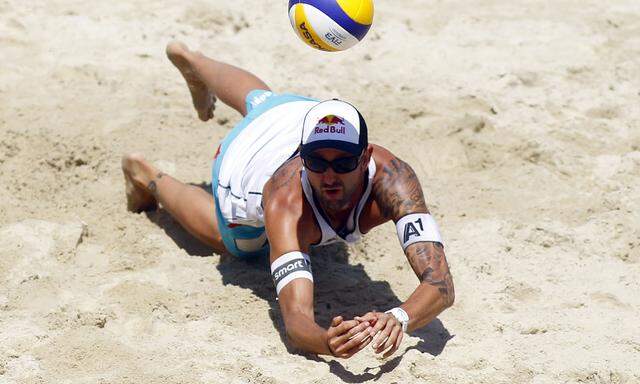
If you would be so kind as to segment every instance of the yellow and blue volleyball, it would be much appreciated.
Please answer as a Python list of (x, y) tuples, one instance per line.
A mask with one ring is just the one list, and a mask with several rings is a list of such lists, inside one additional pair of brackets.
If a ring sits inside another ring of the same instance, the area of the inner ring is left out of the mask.
[(291, 23), (298, 36), (307, 44), (314, 48), (325, 51), (340, 51), (345, 50), (353, 46), (363, 39), (372, 24), (374, 11), (373, 0), (289, 0), (289, 15)]

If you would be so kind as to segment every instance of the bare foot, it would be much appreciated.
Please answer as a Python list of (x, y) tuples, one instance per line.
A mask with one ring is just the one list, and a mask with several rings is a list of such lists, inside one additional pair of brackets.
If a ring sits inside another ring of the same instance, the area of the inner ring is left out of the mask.
[(202, 121), (206, 121), (212, 118), (216, 100), (215, 96), (198, 76), (194, 70), (190, 60), (194, 53), (190, 51), (186, 45), (180, 42), (174, 41), (168, 44), (166, 48), (166, 53), (168, 58), (181, 73), (183, 77), (186, 81), (192, 97), (193, 104), (197, 112), (199, 117)]
[(159, 172), (152, 166), (139, 154), (130, 154), (122, 157), (122, 169), (124, 174), (126, 186), (127, 210), (138, 213), (145, 211), (157, 209), (157, 201), (149, 189), (149, 185), (154, 178)]

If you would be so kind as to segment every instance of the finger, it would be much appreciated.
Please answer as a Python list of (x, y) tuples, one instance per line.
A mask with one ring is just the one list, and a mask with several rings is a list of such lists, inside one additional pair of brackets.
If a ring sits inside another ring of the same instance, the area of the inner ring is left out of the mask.
[(343, 321), (337, 326), (335, 328), (337, 332), (338, 333), (335, 334), (340, 335), (344, 334), (350, 330), (350, 329), (359, 325), (358, 321), (354, 320), (349, 320), (347, 321)]
[(382, 316), (378, 318), (375, 324), (373, 331), (374, 331), (374, 335), (383, 329), (389, 321), (390, 320), (390, 316)]
[(373, 340), (373, 338), (370, 333), (367, 333), (364, 338), (361, 342), (357, 348), (357, 350), (361, 350), (371, 343)]
[[(376, 342), (376, 346), (374, 348), (376, 354), (382, 353), (386, 348), (384, 347), (387, 343), (392, 344), (395, 340), (391, 340), (391, 338), (391, 335), (395, 327), (393, 325), (391, 329), (386, 329), (385, 327), (385, 330), (381, 332), (381, 338)], [(392, 343), (389, 343), (390, 339)]]
[(359, 345), (354, 348), (351, 349), (344, 354), (347, 358), (352, 356), (362, 350), (371, 342), (372, 338), (371, 336), (367, 334), (364, 339)]
[(382, 347), (389, 337), (394, 327), (399, 326), (399, 324), (395, 321), (390, 320), (386, 323), (385, 327), (378, 335), (374, 343), (373, 348), (377, 351), (374, 353), (379, 353), (383, 351)]
[(396, 342), (396, 349), (399, 348), (400, 345), (404, 337), (404, 332), (405, 331), (401, 332)]
[(353, 348), (357, 349), (362, 343), (371, 338), (370, 333), (369, 335), (368, 329), (363, 330), (365, 331), (359, 333), (350, 339), (345, 341), (345, 343), (338, 347), (337, 351), (341, 353), (349, 353)]
[(395, 326), (391, 331), (391, 332), (387, 340), (383, 345), (381, 349), (383, 351), (394, 345), (400, 332), (401, 332), (401, 327), (397, 326)]
[[(333, 326), (329, 328), (328, 333), (330, 338), (333, 338), (338, 337), (343, 335), (351, 329), (360, 324), (355, 320), (350, 320), (348, 321), (341, 321), (337, 326)], [(339, 320), (342, 320), (341, 316)]]
[(360, 345), (366, 345), (370, 343), (373, 339), (373, 338), (368, 331), (365, 335), (364, 339), (362, 340)]
[(377, 320), (375, 317), (371, 316), (366, 316), (368, 317), (355, 317), (354, 320), (356, 320), (360, 322), (368, 322), (370, 326), (374, 326), (376, 324)]
[(362, 323), (361, 323), (357, 326), (350, 329), (346, 334), (347, 338), (350, 339), (356, 336), (362, 332), (366, 331), (366, 334), (370, 334), (369, 333), (370, 324), (368, 322), (364, 322)]
[(369, 312), (361, 316), (357, 316), (356, 315), (355, 320), (362, 321), (372, 321), (376, 319), (374, 312)]
[(397, 349), (397, 340), (400, 335), (402, 331), (402, 329), (398, 327), (395, 327), (391, 333), (390, 336), (381, 349), (383, 351), (387, 350), (386, 351), (383, 355), (383, 359), (389, 356), (394, 353)]
[(383, 335), (382, 332), (387, 326), (388, 324), (393, 323), (394, 317), (393, 319), (389, 317), (383, 317), (377, 321), (372, 331), (372, 336), (374, 336), (375, 337), (374, 344), (378, 345), (379, 341), (384, 341), (388, 335)]
[(362, 323), (357, 326), (353, 328), (346, 333), (331, 338), (329, 342), (336, 351), (344, 351), (348, 349), (342, 346), (350, 340), (357, 338), (360, 334), (364, 336), (369, 335), (369, 330), (370, 326), (366, 323)]
[(343, 320), (342, 316), (337, 316), (332, 319), (331, 325), (328, 330), (327, 333), (330, 339), (340, 334), (339, 331), (338, 327), (343, 321)]
[(388, 356), (389, 356), (396, 351), (397, 351), (403, 339), (404, 335), (404, 331), (400, 332), (398, 337), (392, 349), (392, 350), (389, 351), (382, 357), (385, 358)]
[(386, 358), (391, 355), (397, 351), (403, 338), (404, 334), (404, 332), (400, 332), (396, 340), (396, 341), (392, 347), (392, 348), (383, 355), (383, 358)]
[[(362, 323), (350, 329), (348, 332), (342, 334), (338, 333), (330, 332), (329, 344), (332, 349), (337, 353), (343, 352), (347, 349), (341, 347), (348, 341), (364, 331), (366, 331), (365, 334), (368, 334), (369, 327), (368, 323)], [(338, 330), (341, 326), (331, 329), (334, 330)]]

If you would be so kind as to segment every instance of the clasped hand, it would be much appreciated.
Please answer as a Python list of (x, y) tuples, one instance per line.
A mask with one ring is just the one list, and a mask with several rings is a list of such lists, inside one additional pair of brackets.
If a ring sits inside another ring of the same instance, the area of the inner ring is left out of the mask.
[(376, 354), (385, 353), (381, 356), (385, 358), (391, 355), (398, 349), (403, 337), (402, 325), (391, 313), (369, 312), (362, 316), (357, 316), (352, 320), (345, 320), (340, 316), (334, 317), (330, 327), (327, 332), (328, 336), (328, 346), (332, 354), (337, 357), (344, 358), (349, 358), (373, 342), (372, 346)]

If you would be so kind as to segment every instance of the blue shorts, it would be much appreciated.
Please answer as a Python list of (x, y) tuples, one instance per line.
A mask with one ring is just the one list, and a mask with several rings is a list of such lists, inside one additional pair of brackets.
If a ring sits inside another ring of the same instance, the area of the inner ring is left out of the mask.
[(219, 230), (226, 249), (235, 256), (242, 258), (254, 258), (269, 254), (269, 246), (264, 227), (256, 227), (229, 223), (222, 215), (217, 193), (217, 189), (221, 164), (227, 150), (233, 140), (256, 118), (268, 110), (279, 105), (290, 102), (304, 100), (308, 101), (313, 99), (290, 94), (279, 95), (270, 91), (260, 90), (253, 90), (247, 94), (246, 99), (247, 114), (227, 135), (220, 144), (215, 159), (212, 175), (212, 189), (216, 207), (216, 214)]

